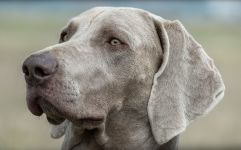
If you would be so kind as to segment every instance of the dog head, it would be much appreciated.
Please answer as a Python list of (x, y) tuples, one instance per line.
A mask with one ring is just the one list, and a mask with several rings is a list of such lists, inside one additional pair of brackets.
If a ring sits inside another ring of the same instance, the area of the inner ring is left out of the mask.
[[(27, 101), (30, 111), (34, 114), (39, 116), (45, 113), (49, 122), (55, 125), (61, 124), (53, 133), (53, 137), (58, 137), (65, 133), (65, 129), (72, 125), (67, 142), (72, 143), (69, 139), (75, 139), (82, 134), (82, 129), (98, 129), (99, 143), (104, 144), (107, 140), (105, 133), (106, 123), (111, 113), (117, 113), (125, 107), (133, 107), (138, 106), (138, 101), (131, 105), (125, 103), (127, 100), (131, 104), (131, 99), (137, 96), (146, 101), (145, 110), (140, 110), (148, 113), (148, 117), (153, 135), (158, 144), (163, 144), (183, 131), (190, 122), (199, 116), (206, 114), (223, 97), (224, 87), (221, 77), (213, 62), (204, 51), (202, 47), (196, 42), (179, 21), (169, 21), (145, 11), (131, 8), (95, 8), (85, 12), (71, 20), (63, 30), (60, 37), (59, 43), (34, 53), (25, 60), (23, 67), (27, 84)], [(75, 144), (71, 143), (67, 147)]]

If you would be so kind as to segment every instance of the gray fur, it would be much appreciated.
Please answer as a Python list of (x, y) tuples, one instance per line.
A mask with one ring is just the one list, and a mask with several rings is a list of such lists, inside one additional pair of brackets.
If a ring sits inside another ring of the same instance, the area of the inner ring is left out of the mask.
[[(59, 125), (53, 127), (51, 137), (58, 138), (65, 134), (65, 139), (62, 146), (63, 150), (71, 149), (78, 150), (155, 150), (159, 149), (162, 144), (166, 143), (181, 133), (192, 120), (208, 112), (223, 96), (224, 86), (220, 75), (212, 61), (207, 55), (199, 44), (195, 41), (178, 21), (168, 21), (143, 10), (131, 8), (121, 8), (100, 7), (91, 9), (72, 19), (63, 30), (68, 34), (60, 39), (60, 43), (37, 52), (31, 55), (38, 55), (44, 53), (48, 53), (57, 58), (59, 67), (58, 71), (45, 87), (37, 89), (39, 94), (49, 103), (57, 108), (66, 121)], [(114, 37), (120, 39), (123, 43), (116, 46), (112, 46), (107, 42)], [(176, 149), (176, 146), (169, 145), (170, 149)], [(34, 89), (27, 89), (30, 92)], [(39, 103), (43, 107), (46, 105)]]

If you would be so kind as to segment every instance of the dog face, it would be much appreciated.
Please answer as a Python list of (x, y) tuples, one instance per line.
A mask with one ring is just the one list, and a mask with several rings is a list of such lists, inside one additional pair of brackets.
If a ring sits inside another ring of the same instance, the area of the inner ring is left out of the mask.
[[(167, 22), (164, 25), (164, 20), (149, 13), (142, 10), (129, 8), (94, 8), (72, 19), (63, 30), (60, 36), (59, 44), (48, 47), (29, 56), (24, 62), (23, 67), (27, 84), (27, 99), (28, 107), (33, 114), (38, 115), (45, 113), (49, 122), (53, 124), (58, 125), (65, 120), (70, 121), (72, 135), (68, 139), (79, 139), (85, 129), (90, 130), (98, 129), (96, 136), (97, 143), (101, 145), (105, 144), (108, 139), (106, 133), (106, 124), (111, 122), (112, 114), (120, 112), (129, 115), (128, 113), (138, 112), (133, 118), (145, 115), (149, 120), (151, 126), (145, 125), (152, 129), (156, 142), (160, 144), (164, 143), (181, 132), (184, 128), (183, 124), (195, 117), (193, 113), (189, 113), (189, 109), (197, 108), (200, 114), (204, 113), (214, 103), (216, 103), (216, 99), (212, 100), (202, 101), (202, 98), (206, 100), (208, 95), (220, 95), (224, 90), (221, 79), (219, 74), (213, 74), (213, 65), (210, 72), (209, 58), (203, 55), (203, 50), (191, 51), (198, 48), (197, 44), (191, 40), (180, 24)], [(195, 94), (192, 98), (196, 100), (195, 102), (189, 101), (180, 101), (180, 99), (186, 95), (180, 94), (181, 89), (188, 89), (185, 94), (190, 95)], [(67, 140), (68, 148), (76, 144), (80, 143), (80, 140)], [(197, 69), (201, 63), (201, 70), (198, 75), (187, 72)], [(211, 85), (202, 82), (209, 77), (216, 82)], [(198, 97), (201, 90), (205, 90), (206, 94), (204, 97)], [(188, 78), (191, 82), (196, 84), (193, 87), (186, 83)], [(197, 86), (206, 85), (196, 94)], [(169, 124), (173, 130), (170, 133), (163, 129), (169, 129)], [(117, 114), (119, 121), (130, 122), (130, 119), (123, 121)], [(126, 111), (126, 108), (131, 108), (133, 111)], [(207, 86), (212, 91), (206, 92)], [(190, 68), (192, 62), (195, 67)], [(188, 113), (188, 118), (184, 115)], [(179, 96), (171, 96), (176, 94)], [(209, 62), (204, 63), (199, 61)], [(111, 129), (114, 130), (112, 125)]]
[[(153, 76), (159, 65), (162, 52), (160, 49), (160, 44), (154, 29), (154, 24), (142, 23), (148, 21), (148, 17), (140, 14), (140, 12), (130, 10), (126, 13), (127, 9), (107, 10), (103, 10), (101, 8), (88, 11), (72, 19), (63, 30), (60, 37), (60, 44), (55, 45), (44, 49), (33, 54), (25, 61), (23, 68), (26, 74), (27, 88), (27, 98), (28, 106), (31, 112), (36, 115), (41, 115), (43, 111), (51, 123), (58, 124), (67, 119), (75, 123), (90, 128), (98, 126), (104, 122), (109, 112), (116, 109), (121, 109), (123, 101), (132, 93), (129, 91), (141, 84), (151, 83)], [(55, 70), (51, 72), (50, 74), (47, 70)], [(152, 39), (147, 41), (143, 38)], [(131, 27), (136, 26), (136, 28)]]

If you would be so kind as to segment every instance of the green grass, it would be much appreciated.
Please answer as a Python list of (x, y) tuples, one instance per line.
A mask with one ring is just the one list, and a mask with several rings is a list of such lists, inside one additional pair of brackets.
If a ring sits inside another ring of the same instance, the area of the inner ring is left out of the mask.
[[(30, 114), (26, 107), (25, 96), (25, 85), (21, 71), (21, 65), (24, 59), (32, 52), (56, 43), (58, 40), (58, 35), (61, 29), (65, 24), (70, 16), (61, 17), (45, 16), (40, 16), (37, 18), (31, 18), (23, 16), (16, 17), (12, 16), (7, 18), (0, 15), (0, 69), (1, 67), (0, 77), (0, 149), (59, 149), (62, 140), (54, 140), (50, 138), (49, 133), (50, 127), (44, 117), (37, 118)], [(223, 76), (227, 89), (225, 99), (207, 116), (193, 123), (186, 132), (182, 134), (181, 143), (182, 147), (198, 147), (202, 146), (209, 147), (241, 146), (241, 121), (240, 117), (241, 111), (240, 107), (241, 103), (240, 99), (241, 95), (241, 46), (241, 24), (234, 25), (228, 24), (209, 23), (207, 24), (184, 24), (197, 41), (201, 43), (207, 52), (215, 61)]]

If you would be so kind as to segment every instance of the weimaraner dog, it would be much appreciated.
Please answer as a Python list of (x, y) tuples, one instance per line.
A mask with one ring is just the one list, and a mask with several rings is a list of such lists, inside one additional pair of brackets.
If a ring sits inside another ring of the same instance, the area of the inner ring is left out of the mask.
[(89, 10), (70, 20), (66, 27), (62, 31), (59, 43), (34, 53), (23, 62), (23, 69), (27, 85), (27, 102), (29, 110), (35, 115), (39, 116), (45, 113), (48, 121), (54, 125), (51, 134), (53, 138), (65, 137), (62, 148), (64, 150), (177, 150), (178, 135), (183, 132), (190, 122), (207, 113), (223, 98), (225, 88), (220, 74), (212, 60), (205, 52), (200, 44), (196, 42), (179, 21), (169, 21), (144, 10), (132, 8), (97, 7)]

